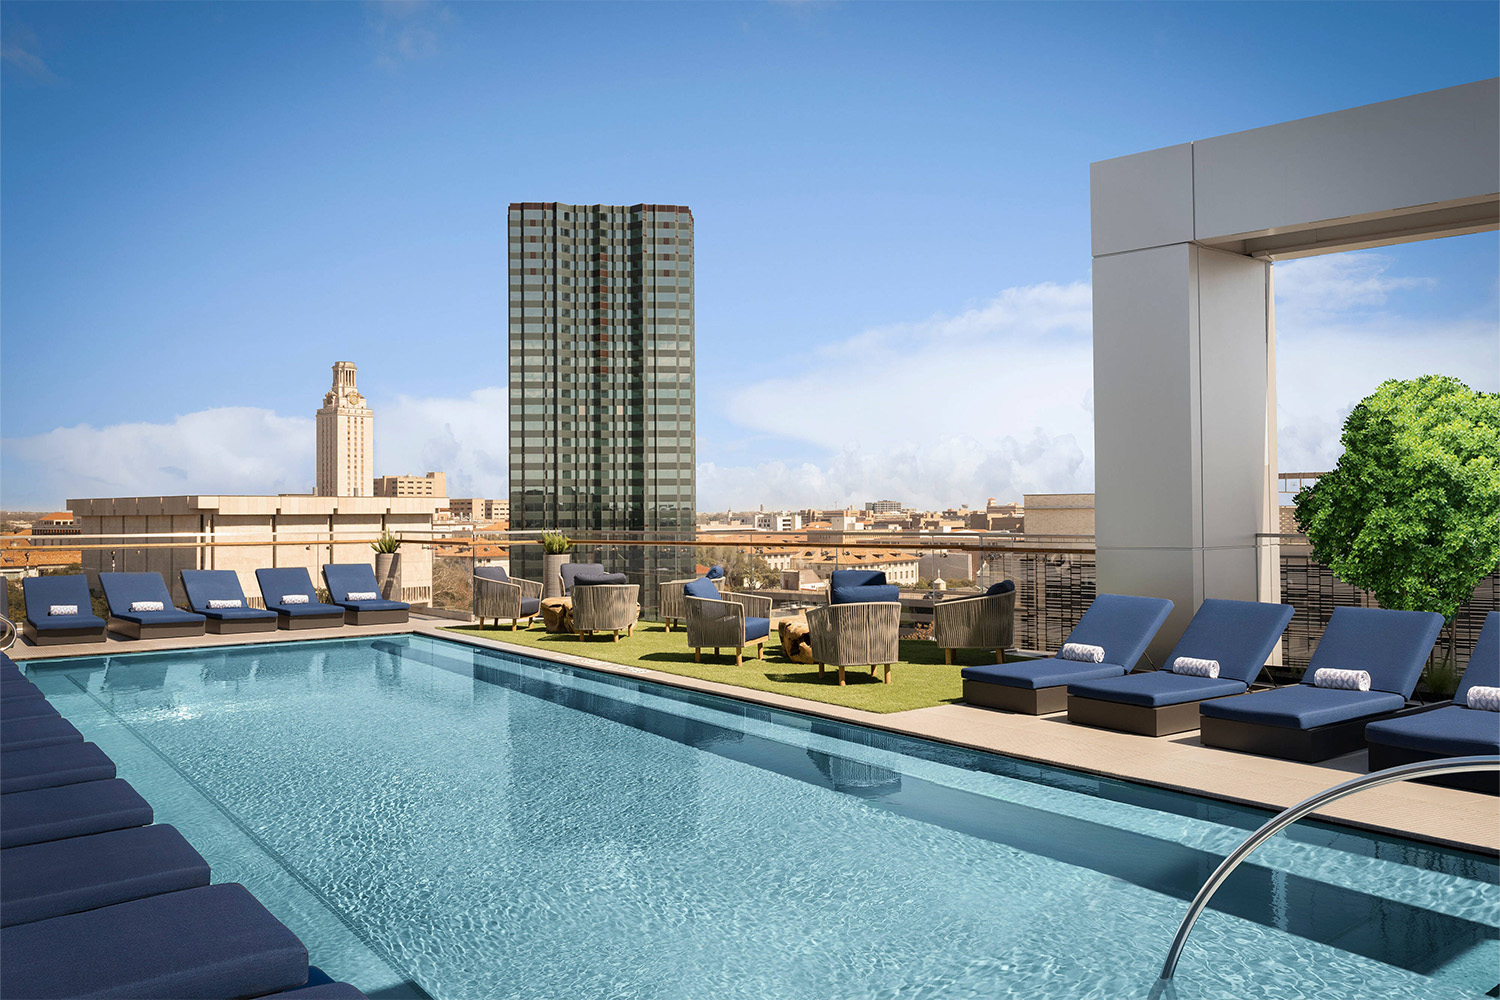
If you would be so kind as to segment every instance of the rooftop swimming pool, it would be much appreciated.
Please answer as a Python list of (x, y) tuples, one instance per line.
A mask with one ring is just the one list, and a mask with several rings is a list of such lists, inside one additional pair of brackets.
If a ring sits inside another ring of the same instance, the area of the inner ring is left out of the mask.
[[(1256, 810), (880, 732), (428, 636), (406, 635), (34, 662), (29, 673), (51, 700), (212, 863), (215, 881), (241, 881), (305, 941), (317, 965), (375, 997), (496, 998), (777, 998), (1147, 997), (1189, 899), (1220, 859), (1268, 815)], [(1179, 998), (1480, 997), (1500, 983), (1500, 872), (1494, 859), (1310, 822), (1273, 839), (1233, 876), (1195, 929), (1172, 987)]]

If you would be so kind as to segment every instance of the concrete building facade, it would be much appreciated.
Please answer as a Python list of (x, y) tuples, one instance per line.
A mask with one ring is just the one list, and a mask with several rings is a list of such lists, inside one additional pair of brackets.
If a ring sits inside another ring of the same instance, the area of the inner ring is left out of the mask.
[(509, 210), (510, 521), (514, 530), (614, 531), (693, 530), (696, 504), (694, 417), (694, 223), (690, 208), (672, 205), (573, 205), (558, 203), (512, 203)]
[(430, 472), (422, 476), (399, 475), (378, 477), (374, 480), (372, 496), (379, 497), (424, 496), (446, 498), (447, 494), (445, 472)]
[(1083, 494), (1025, 494), (1024, 499), (1024, 534), (1029, 535), (1068, 535), (1093, 536), (1095, 532), (1095, 497), (1093, 493)]
[(508, 499), (463, 498), (449, 498), (447, 505), (450, 517), (454, 520), (478, 522), (508, 521), (510, 504)]
[(348, 361), (333, 364), (332, 388), (325, 395), (322, 407), (316, 413), (316, 495), (324, 497), (368, 497), (373, 495), (373, 414), (356, 388), (356, 366)]

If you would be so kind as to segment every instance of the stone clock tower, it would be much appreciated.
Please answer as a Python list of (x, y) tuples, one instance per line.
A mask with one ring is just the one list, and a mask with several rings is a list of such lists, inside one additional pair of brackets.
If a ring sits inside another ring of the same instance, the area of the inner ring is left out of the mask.
[(316, 413), (316, 496), (373, 496), (373, 414), (356, 388), (356, 366), (348, 361), (333, 364), (333, 380), (331, 390), (325, 394), (323, 405)]

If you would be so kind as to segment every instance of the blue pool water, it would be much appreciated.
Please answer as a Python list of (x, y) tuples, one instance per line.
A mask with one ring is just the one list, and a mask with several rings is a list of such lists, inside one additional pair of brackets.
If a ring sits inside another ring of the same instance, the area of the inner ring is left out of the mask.
[[(811, 718), (430, 637), (402, 636), (73, 659), (30, 668), (49, 698), (212, 863), (215, 881), (242, 881), (307, 943), (315, 963), (375, 996), (457, 998), (777, 998), (1147, 997), (1186, 902), (1220, 859), (1266, 816), (1254, 810)], [(1311, 823), (1272, 841), (1232, 878), (1194, 932), (1173, 987), (1180, 998), (1479, 997), (1500, 983), (1500, 892), (1494, 859)]]

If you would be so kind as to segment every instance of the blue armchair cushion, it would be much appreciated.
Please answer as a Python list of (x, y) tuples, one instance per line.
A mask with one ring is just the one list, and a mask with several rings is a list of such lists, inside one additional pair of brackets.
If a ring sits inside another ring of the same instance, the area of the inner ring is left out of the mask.
[(301, 941), (242, 886), (231, 882), (173, 892), (0, 930), (0, 945), (7, 957), (5, 986), (9, 995), (39, 998), (101, 996), (204, 997), (256, 997), (305, 984), (308, 975), (307, 952)]
[(117, 775), (114, 763), (97, 745), (90, 743), (68, 743), (25, 750), (7, 751), (0, 755), (0, 794), (4, 794), (113, 778)]
[(540, 613), (540, 599), (531, 597), (523, 597), (520, 602), (520, 611), (522, 615), (535, 615)]
[(628, 579), (624, 573), (579, 573), (574, 576), (573, 587), (578, 587), (594, 585), (615, 585), (628, 583)]
[(1367, 692), (1313, 687), (1309, 684), (1299, 684), (1268, 691), (1204, 702), (1200, 709), (1202, 716), (1291, 729), (1308, 729), (1397, 711), (1405, 706), (1405, 698), (1400, 694), (1374, 690)]
[(5, 796), (0, 814), (0, 849), (150, 824), (153, 818), (152, 809), (125, 780), (112, 779), (10, 794)]
[(1310, 683), (1319, 668), (1365, 670), (1371, 675), (1371, 690), (1397, 693), (1403, 700), (1411, 696), (1444, 622), (1442, 615), (1436, 613), (1357, 607), (1340, 607), (1335, 609), (1303, 676), (1304, 683)]
[(770, 622), (769, 618), (747, 617), (744, 621), (744, 634), (747, 642), (762, 638), (768, 637), (770, 628)]
[[(91, 613), (92, 603), (86, 578), (80, 574), (23, 578), (22, 584), (27, 612), (26, 620), (39, 630), (98, 628), (102, 631), (106, 625), (103, 619)], [(75, 616), (52, 616), (45, 613), (51, 605), (76, 605), (81, 612)]]
[(1465, 704), (1465, 697), (1469, 689), (1474, 686), (1500, 687), (1500, 612), (1488, 612), (1454, 698), (1456, 704)]
[(5, 752), (69, 743), (83, 743), (82, 734), (69, 722), (59, 716), (44, 715), (15, 719), (6, 719), (0, 730), (0, 748)]
[(1453, 705), (1412, 715), (1369, 723), (1365, 732), (1367, 742), (1448, 756), (1489, 755), (1500, 753), (1500, 713), (1476, 710)]
[(1010, 580), (1003, 580), (992, 585), (984, 592), (984, 596), (996, 596), (1015, 591), (1016, 588), (1014, 582)]
[(8, 849), (0, 852), (0, 926), (10, 926), (93, 909), (149, 896), (209, 885), (210, 866), (172, 825), (152, 825)]
[(1050, 658), (1046, 659), (999, 664), (988, 664), (963, 668), (961, 672), (962, 679), (1033, 690), (1066, 685), (1075, 682), (1121, 676), (1125, 671), (1121, 665), (1108, 663), (1093, 663)]
[(862, 586), (852, 586), (834, 587), (831, 592), (831, 603), (835, 604), (899, 602), (899, 588), (894, 585), (864, 585)]
[(715, 564), (709, 568), (705, 574), (704, 578), (710, 580), (716, 580), (725, 577), (725, 568), (721, 565)]
[(575, 578), (579, 575), (593, 575), (602, 574), (606, 571), (602, 563), (572, 563), (562, 564), (559, 571), (563, 592), (565, 596), (571, 593)]
[(684, 586), (684, 595), (691, 597), (713, 600), (722, 600), (720, 593), (715, 585), (705, 577), (691, 581)]
[(1153, 672), (1071, 683), (1068, 687), (1068, 694), (1098, 700), (1153, 708), (1240, 694), (1247, 690), (1247, 685), (1237, 680), (1183, 675), (1159, 669)]

